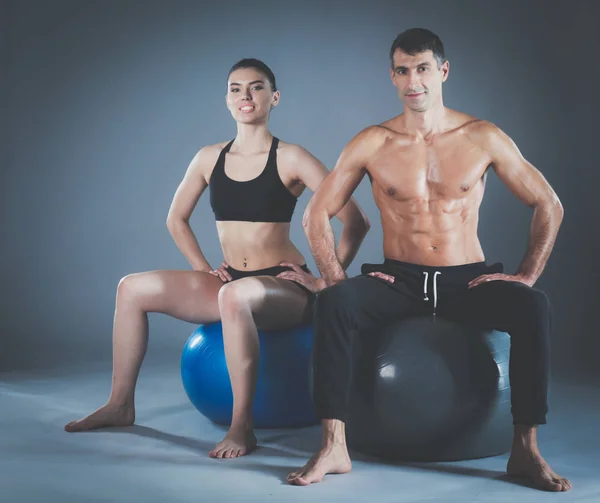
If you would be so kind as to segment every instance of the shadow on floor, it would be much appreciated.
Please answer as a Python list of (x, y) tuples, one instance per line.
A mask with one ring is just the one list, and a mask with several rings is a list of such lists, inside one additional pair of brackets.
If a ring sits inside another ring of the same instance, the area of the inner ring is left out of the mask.
[[(320, 445), (320, 427), (314, 427), (297, 430), (267, 432), (258, 430), (259, 446), (253, 454), (235, 459), (210, 459), (208, 452), (214, 448), (216, 442), (169, 433), (148, 426), (135, 425), (127, 427), (109, 429), (114, 433), (134, 435), (154, 439), (187, 449), (200, 456), (197, 462), (209, 462), (222, 463), (223, 468), (257, 472), (263, 474), (268, 473), (279, 480), (283, 484), (287, 484), (286, 478), (289, 473), (298, 469), (317, 451)], [(534, 487), (528, 479), (510, 476), (503, 470), (481, 469), (456, 463), (434, 463), (399, 461), (393, 462), (384, 461), (356, 452), (351, 452), (352, 459), (377, 465), (463, 476), (492, 480), (532, 488)], [(298, 458), (298, 463), (294, 465), (270, 463), (264, 458), (291, 457)], [(194, 460), (175, 458), (166, 451), (156, 459), (165, 462), (167, 455), (171, 462), (182, 464), (194, 464)], [(155, 458), (155, 455), (130, 454), (136, 457), (142, 456), (147, 460)]]

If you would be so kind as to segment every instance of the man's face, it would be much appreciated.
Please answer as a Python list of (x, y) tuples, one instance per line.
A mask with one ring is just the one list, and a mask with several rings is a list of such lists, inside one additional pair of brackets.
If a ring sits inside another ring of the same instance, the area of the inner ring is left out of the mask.
[(268, 120), (269, 114), (272, 107), (276, 106), (279, 100), (279, 91), (273, 92), (266, 76), (254, 68), (243, 68), (235, 71), (229, 76), (228, 83), (228, 92), (226, 98), (227, 106), (235, 120), (242, 123), (253, 124), (265, 122)]
[(449, 66), (448, 60), (439, 68), (432, 51), (427, 51), (410, 56), (398, 48), (393, 55), (393, 65), (390, 71), (391, 78), (405, 107), (416, 112), (423, 112), (429, 109), (436, 100), (441, 97), (442, 89), (442, 84), (448, 78)]

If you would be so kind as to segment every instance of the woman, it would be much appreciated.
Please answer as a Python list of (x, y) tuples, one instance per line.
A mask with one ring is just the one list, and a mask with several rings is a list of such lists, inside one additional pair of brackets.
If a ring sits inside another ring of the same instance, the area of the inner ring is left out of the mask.
[[(322, 164), (302, 147), (280, 141), (269, 132), (268, 121), (271, 109), (278, 105), (280, 97), (272, 71), (261, 60), (245, 59), (233, 66), (228, 77), (227, 106), (237, 123), (237, 137), (232, 141), (202, 148), (191, 162), (173, 200), (167, 219), (168, 228), (178, 247), (193, 267), (192, 271), (161, 270), (128, 275), (118, 284), (113, 334), (113, 377), (110, 397), (105, 405), (85, 418), (67, 424), (64, 429), (70, 432), (133, 424), (135, 418), (134, 399), (135, 386), (148, 341), (148, 312), (159, 312), (196, 324), (222, 321), (225, 353), (234, 399), (232, 423), (225, 437), (209, 455), (218, 458), (233, 458), (249, 453), (256, 445), (252, 419), (252, 408), (257, 376), (259, 345), (257, 326), (266, 329), (284, 329), (302, 322), (308, 312), (314, 295), (324, 286), (321, 278), (315, 278), (306, 268), (304, 258), (289, 239), (290, 222), (297, 199), (306, 187), (314, 192), (328, 172)], [(211, 268), (200, 249), (189, 223), (189, 219), (200, 197), (208, 186), (210, 190), (210, 202), (216, 217), (218, 233), (225, 261), (218, 269)], [(355, 203), (351, 200), (337, 216), (345, 224), (337, 253), (345, 268), (351, 263), (368, 229), (368, 221)]]

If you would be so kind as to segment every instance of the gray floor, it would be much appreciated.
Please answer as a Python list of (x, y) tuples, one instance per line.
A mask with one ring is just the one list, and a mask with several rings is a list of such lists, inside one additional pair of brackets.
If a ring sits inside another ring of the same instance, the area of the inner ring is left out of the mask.
[(172, 365), (145, 363), (138, 387), (137, 426), (80, 434), (66, 434), (62, 428), (65, 423), (94, 409), (105, 401), (110, 385), (110, 368), (65, 370), (42, 375), (0, 374), (0, 501), (4, 503), (37, 502), (130, 502), (297, 501), (349, 502), (376, 499), (377, 503), (396, 502), (536, 502), (557, 501), (600, 502), (600, 478), (597, 473), (600, 443), (600, 389), (583, 383), (552, 384), (550, 423), (539, 432), (542, 451), (556, 471), (570, 478), (574, 486), (572, 492), (560, 494), (543, 493), (508, 480), (503, 475), (507, 455), (469, 462), (410, 465), (391, 465), (355, 456), (352, 473), (341, 476), (328, 476), (322, 483), (308, 487), (290, 487), (285, 482), (286, 473), (303, 463), (316, 448), (320, 439), (318, 428), (282, 431), (258, 431), (260, 447), (253, 455), (235, 460), (211, 460), (206, 453), (226, 431), (210, 423), (189, 404), (180, 383), (178, 369)]

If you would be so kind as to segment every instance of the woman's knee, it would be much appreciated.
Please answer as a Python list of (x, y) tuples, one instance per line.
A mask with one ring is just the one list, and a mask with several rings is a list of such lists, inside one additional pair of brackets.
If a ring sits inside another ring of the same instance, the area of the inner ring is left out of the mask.
[(139, 302), (145, 299), (154, 299), (167, 290), (166, 285), (166, 281), (158, 271), (149, 272), (133, 273), (125, 276), (119, 281), (117, 289), (117, 301), (130, 303)]
[(246, 310), (252, 310), (264, 298), (266, 294), (265, 290), (260, 283), (251, 278), (244, 278), (232, 282), (226, 283), (219, 291), (218, 299), (219, 309), (222, 315), (233, 314)]
[(134, 273), (124, 276), (119, 282), (117, 288), (117, 299), (120, 301), (131, 301), (135, 298), (139, 291), (139, 273)]

